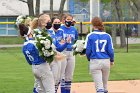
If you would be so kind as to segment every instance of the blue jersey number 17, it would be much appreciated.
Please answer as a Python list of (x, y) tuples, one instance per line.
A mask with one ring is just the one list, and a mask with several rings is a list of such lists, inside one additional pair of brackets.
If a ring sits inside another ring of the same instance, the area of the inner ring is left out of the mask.
[[(95, 42), (96, 43), (96, 52), (105, 52), (105, 47), (107, 43), (107, 40), (97, 40)], [(99, 44), (102, 44), (101, 49), (99, 49)], [(103, 44), (102, 43), (103, 43)]]

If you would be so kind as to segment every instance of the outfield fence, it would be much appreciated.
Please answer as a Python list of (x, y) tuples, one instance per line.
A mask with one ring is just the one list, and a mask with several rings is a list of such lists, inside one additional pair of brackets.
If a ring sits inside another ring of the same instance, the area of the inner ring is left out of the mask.
[[(128, 53), (129, 45), (129, 41), (131, 41), (131, 44), (135, 44), (136, 42), (136, 45), (131, 45), (130, 47), (131, 49), (131, 46), (136, 46), (137, 49), (139, 49), (140, 47), (140, 38), (138, 36), (138, 30), (137, 33), (136, 32), (134, 36), (132, 36), (132, 32), (130, 32), (131, 29), (129, 28), (132, 28), (132, 25), (139, 25), (140, 23), (140, 22), (103, 22), (104, 25), (111, 25), (109, 26), (114, 25), (121, 25), (121, 24), (125, 25), (126, 29), (126, 34), (125, 32), (126, 38), (126, 44), (127, 44), (126, 48), (126, 52)], [(79, 33), (82, 38), (82, 34), (84, 36), (88, 35), (86, 34), (92, 31), (89, 31), (92, 29), (88, 28), (86, 29), (88, 29), (87, 33), (86, 31), (84, 35), (83, 33), (84, 29), (83, 31), (83, 26), (86, 25), (90, 26), (91, 24), (91, 22), (77, 22), (77, 23), (79, 26), (80, 33)], [(135, 39), (136, 40), (131, 40), (131, 39)], [(134, 47), (133, 47), (134, 49), (136, 48)], [(137, 43), (136, 41), (137, 39)], [(135, 51), (137, 52), (137, 50)], [(129, 38), (130, 37), (132, 38)], [(118, 38), (117, 39), (118, 41)]]
[[(126, 44), (127, 44), (126, 48), (126, 52), (130, 51), (129, 50), (130, 47), (131, 49), (131, 45), (129, 48), (129, 41), (136, 43), (135, 42), (136, 39), (138, 40), (137, 42), (138, 44), (137, 43), (136, 48), (134, 47), (132, 48), (137, 49), (135, 48), (140, 49), (140, 42), (139, 38), (140, 40), (140, 38), (135, 36), (136, 37), (132, 37), (132, 39), (135, 39), (134, 41), (133, 41), (128, 37), (131, 37), (129, 33), (131, 31), (129, 31), (132, 26), (130, 25), (139, 25), (140, 23), (140, 22), (104, 22), (102, 23), (106, 26), (107, 25), (111, 26), (114, 25), (118, 25), (122, 24), (125, 25), (126, 29), (126, 35), (125, 33), (126, 37)], [(82, 38), (83, 36), (85, 39), (86, 35), (92, 30), (90, 29), (91, 23), (89, 22), (76, 22), (76, 26), (75, 26), (78, 30), (80, 38), (81, 40)], [(0, 22), (0, 24), (15, 24), (15, 22)], [(85, 31), (86, 29), (86, 33)], [(119, 40), (118, 38), (117, 40)], [(132, 46), (134, 46), (133, 44)], [(137, 53), (137, 50), (136, 51)]]

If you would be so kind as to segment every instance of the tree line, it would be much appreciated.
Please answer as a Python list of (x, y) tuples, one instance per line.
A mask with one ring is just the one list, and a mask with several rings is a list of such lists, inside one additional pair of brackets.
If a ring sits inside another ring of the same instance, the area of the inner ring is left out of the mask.
[[(124, 21), (124, 17), (123, 19), (124, 13), (122, 12), (126, 10), (123, 9), (123, 6), (127, 4), (129, 8), (129, 10), (131, 10), (134, 17), (134, 20), (132, 21), (140, 21), (140, 8), (139, 3), (140, 5), (140, 0), (100, 0), (102, 4), (103, 3), (107, 3), (111, 5), (112, 13), (111, 12), (112, 20), (113, 21)], [(29, 10), (29, 16), (38, 16), (40, 12), (40, 0), (18, 0), (25, 3), (27, 3)], [(126, 46), (125, 31), (126, 25), (118, 25), (120, 33), (120, 40), (121, 44), (120, 47), (124, 47)], [(62, 18), (63, 13), (64, 5), (66, 1), (67, 0), (61, 0), (61, 1), (58, 13), (59, 18)], [(113, 44), (116, 45), (116, 35), (117, 25), (112, 25), (112, 32)], [(50, 16), (53, 17), (53, 2), (55, 1), (51, 0), (50, 1)], [(82, 2), (88, 2), (91, 0), (79, 0)], [(36, 2), (35, 9), (34, 11), (34, 2)], [(138, 36), (140, 36), (140, 31), (138, 31)], [(140, 29), (140, 25), (138, 25), (138, 29)]]
[[(29, 16), (38, 16), (40, 13), (40, 0), (18, 0), (25, 3), (27, 3), (29, 11)], [(62, 17), (63, 13), (63, 11), (66, 0), (61, 0), (59, 9), (58, 13), (60, 15), (58, 15), (60, 19)], [(50, 0), (50, 17), (53, 17), (53, 0)], [(34, 8), (34, 1), (36, 3), (35, 6), (35, 11)]]

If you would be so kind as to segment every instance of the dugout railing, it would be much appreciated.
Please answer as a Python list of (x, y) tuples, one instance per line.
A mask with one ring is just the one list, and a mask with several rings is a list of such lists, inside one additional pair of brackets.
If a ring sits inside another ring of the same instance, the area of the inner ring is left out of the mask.
[[(118, 25), (122, 24), (126, 25), (127, 30), (126, 39), (127, 37), (126, 41), (127, 47), (126, 45), (127, 49), (126, 51), (128, 54), (128, 43), (129, 45), (128, 40), (128, 36), (129, 38), (128, 31), (129, 25), (135, 25), (133, 24), (139, 25), (140, 23), (140, 22), (103, 22), (104, 25), (108, 24), (112, 25), (116, 25), (114, 24)], [(83, 25), (88, 25), (86, 24), (91, 25), (91, 22), (76, 22), (76, 24), (78, 24), (80, 29), (79, 30), (79, 35), (82, 36), (83, 34)], [(0, 24), (15, 24), (15, 22), (0, 22)]]

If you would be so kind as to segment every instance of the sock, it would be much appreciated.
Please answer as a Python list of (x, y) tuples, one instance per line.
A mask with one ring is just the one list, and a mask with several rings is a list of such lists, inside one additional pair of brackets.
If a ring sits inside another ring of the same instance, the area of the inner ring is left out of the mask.
[(55, 93), (57, 93), (57, 92), (60, 82), (58, 82), (55, 86)]
[(108, 91), (106, 89), (104, 93), (108, 93)]
[(99, 89), (98, 88), (97, 93), (104, 93), (104, 89)]
[(33, 93), (38, 93), (36, 90), (36, 88), (34, 88), (33, 91)]
[(61, 81), (61, 93), (66, 93), (65, 86), (65, 80), (63, 78)]
[(70, 93), (71, 87), (71, 81), (65, 81), (65, 85), (66, 93)]

